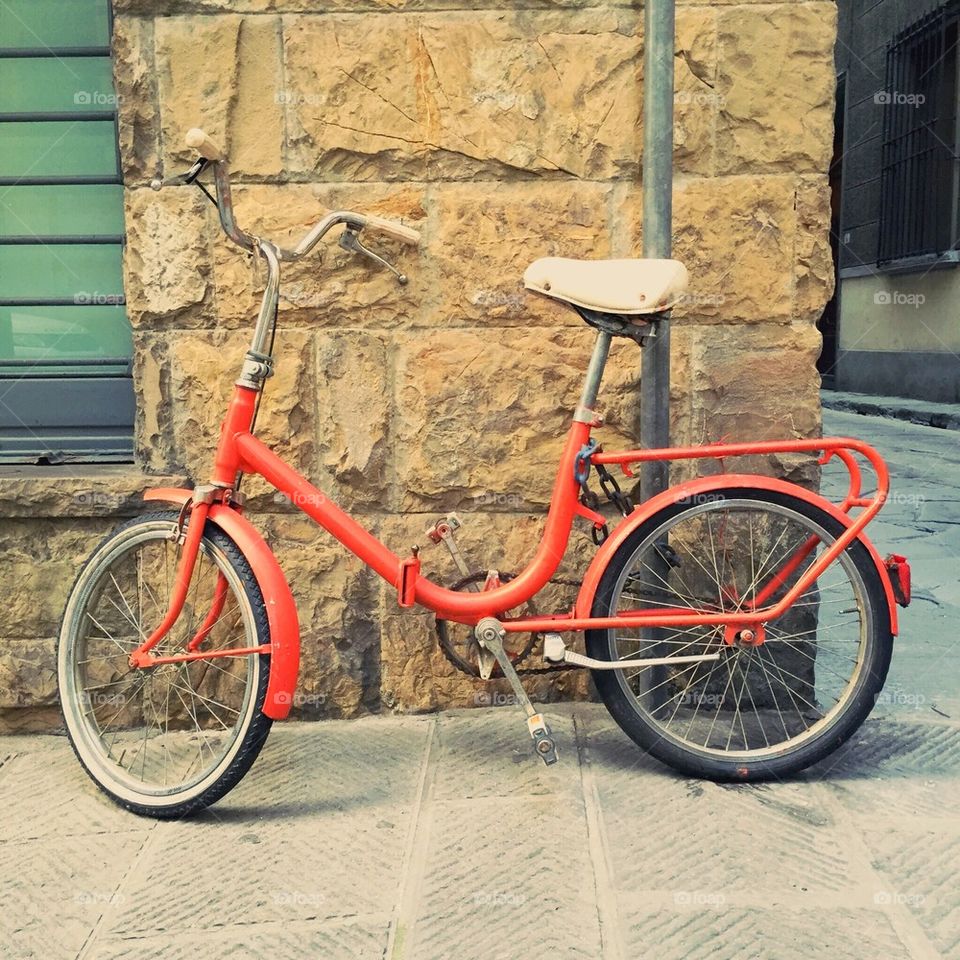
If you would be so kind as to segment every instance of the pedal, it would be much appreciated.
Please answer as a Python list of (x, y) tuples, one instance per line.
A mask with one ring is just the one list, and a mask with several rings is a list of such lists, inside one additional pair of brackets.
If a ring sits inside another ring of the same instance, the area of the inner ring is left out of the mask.
[[(462, 527), (462, 523), (455, 514), (450, 514), (444, 518), (435, 522), (432, 526), (427, 529), (426, 534), (431, 541), (436, 544), (443, 543), (448, 550), (455, 565), (464, 577), (469, 576), (471, 571), (460, 551), (454, 533)], [(480, 591), (479, 585), (473, 585), (470, 589), (476, 592)]]
[(552, 737), (552, 731), (541, 714), (536, 714), (528, 718), (527, 722), (529, 731), (534, 743), (536, 753), (543, 761), (545, 765), (551, 765), (557, 762), (559, 758), (556, 744)]

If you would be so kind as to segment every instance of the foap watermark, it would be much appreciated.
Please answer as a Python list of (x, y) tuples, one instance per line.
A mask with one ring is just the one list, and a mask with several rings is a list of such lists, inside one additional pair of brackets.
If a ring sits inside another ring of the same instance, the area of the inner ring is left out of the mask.
[(522, 497), (516, 494), (490, 491), (473, 496), (473, 506), (478, 509), (485, 507), (493, 507), (503, 509), (517, 509), (523, 507), (524, 501)]
[(119, 105), (122, 99), (120, 95), (112, 91), (108, 92), (85, 90), (79, 90), (74, 93), (73, 101), (75, 105), (82, 106), (115, 107)]
[(715, 292), (699, 292), (689, 291), (680, 296), (677, 302), (677, 306), (683, 306), (694, 309), (707, 307), (712, 308), (722, 308), (726, 302), (726, 297), (724, 294)]
[(913, 108), (917, 108), (924, 105), (927, 99), (924, 94), (910, 93), (899, 91), (890, 91), (885, 90), (874, 93), (874, 104), (882, 106), (904, 106)]
[(877, 291), (874, 295), (874, 302), (876, 306), (903, 306), (918, 309), (925, 304), (926, 298), (924, 294), (918, 293), (908, 293), (901, 291)]
[(80, 507), (95, 508), (116, 509), (122, 505), (125, 499), (122, 495), (101, 491), (88, 490), (75, 493), (72, 499), (74, 504)]
[(300, 284), (294, 283), (290, 283), (280, 292), (280, 299), (285, 302), (296, 308), (317, 308), (321, 306), (321, 301), (316, 291), (311, 290)]
[(888, 690), (883, 690), (875, 696), (875, 700), (876, 704), (917, 708), (925, 704), (927, 699), (924, 694), (917, 692), (911, 692), (898, 687)]
[(474, 104), (478, 105), (486, 103), (494, 105), (505, 112), (519, 105), (521, 101), (521, 96), (516, 93), (497, 90), (479, 90), (474, 92), (472, 99)]
[(310, 506), (318, 507), (326, 503), (328, 498), (323, 494), (319, 492), (313, 493), (302, 493), (294, 491), (291, 495), (281, 491), (277, 491), (273, 497), (274, 504), (283, 505), (291, 505), (302, 508)]
[(308, 93), (287, 89), (281, 89), (276, 92), (274, 99), (276, 104), (283, 105), (301, 105), (318, 106), (325, 104), (325, 98), (323, 94), (317, 93)]
[(898, 891), (893, 891), (881, 890), (874, 893), (873, 901), (875, 905), (884, 906), (899, 905), (916, 907), (925, 904), (926, 898), (923, 894)]
[(522, 309), (525, 305), (525, 300), (522, 294), (492, 289), (481, 289), (474, 292), (469, 299), (470, 303), (475, 306), (491, 309), (504, 307), (516, 310)]
[(518, 706), (518, 699), (515, 694), (497, 691), (479, 690), (474, 694), (474, 702), (476, 706)]
[(696, 505), (694, 506), (709, 504), (723, 501), (725, 497), (723, 493), (715, 492), (716, 493), (704, 492), (705, 493), (690, 494), (679, 499), (677, 502), (686, 505)]
[(83, 905), (93, 905), (116, 906), (124, 904), (127, 898), (121, 893), (114, 891), (94, 891), (85, 890), (74, 893), (74, 902)]
[(919, 508), (925, 503), (927, 498), (923, 495), (918, 493), (909, 494), (892, 491), (884, 495), (881, 499), (884, 504), (890, 504), (915, 508)]
[(321, 893), (315, 891), (293, 890), (275, 890), (272, 897), (274, 905), (279, 906), (309, 907), (320, 908), (325, 901), (325, 896)]
[(674, 701), (682, 706), (710, 707), (717, 708), (723, 704), (724, 698), (723, 694), (717, 693), (707, 693), (703, 691), (686, 691), (676, 695)]
[(692, 891), (676, 891), (673, 896), (674, 906), (682, 908), (720, 908), (726, 904), (726, 895), (717, 892), (706, 890), (696, 890)]
[(527, 902), (526, 894), (522, 892), (506, 891), (479, 891), (473, 895), (472, 899), (474, 904), (478, 906), (522, 905)]
[(287, 704), (294, 708), (316, 708), (324, 705), (327, 701), (327, 695), (323, 693), (309, 693), (297, 691), (292, 694), (282, 692), (278, 693), (276, 698), (278, 703)]
[(75, 305), (93, 305), (106, 306), (121, 305), (125, 302), (123, 294), (80, 291), (74, 294), (73, 301)]
[(78, 698), (82, 705), (88, 707), (108, 706), (121, 708), (127, 704), (127, 697), (121, 692), (111, 692), (103, 690), (94, 692), (85, 691), (79, 694)]
[(675, 104), (682, 106), (690, 105), (701, 107), (716, 107), (720, 109), (724, 109), (727, 103), (727, 99), (724, 95), (714, 91), (678, 91), (675, 97)]

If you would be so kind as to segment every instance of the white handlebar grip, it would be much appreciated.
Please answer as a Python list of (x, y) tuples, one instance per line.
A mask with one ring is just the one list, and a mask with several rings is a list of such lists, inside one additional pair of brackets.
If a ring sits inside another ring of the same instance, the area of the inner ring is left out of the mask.
[(365, 215), (366, 224), (365, 228), (372, 233), (394, 239), (412, 246), (417, 246), (420, 241), (420, 233), (416, 230), (397, 222), (370, 215)]
[(224, 159), (224, 153), (208, 136), (201, 128), (192, 128), (187, 133), (185, 137), (186, 145), (190, 148), (195, 150), (202, 156), (211, 161), (219, 161)]

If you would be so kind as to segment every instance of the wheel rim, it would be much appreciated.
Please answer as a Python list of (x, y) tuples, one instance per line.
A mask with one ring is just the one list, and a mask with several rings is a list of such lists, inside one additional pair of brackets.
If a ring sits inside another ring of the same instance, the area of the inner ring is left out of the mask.
[[(142, 670), (128, 666), (129, 653), (156, 628), (164, 614), (179, 554), (175, 522), (158, 520), (136, 525), (103, 545), (82, 573), (69, 601), (61, 636), (59, 667), (64, 716), (78, 751), (88, 770), (104, 787), (124, 799), (155, 806), (179, 803), (202, 793), (222, 776), (238, 750), (255, 711), (261, 668), (258, 655), (178, 663)], [(258, 643), (252, 608), (239, 576), (219, 545), (204, 537), (181, 617), (154, 652), (157, 656), (183, 653), (210, 610), (220, 576), (227, 590), (223, 607), (201, 647), (203, 651), (254, 646)]]
[[(633, 710), (663, 740), (704, 757), (757, 762), (783, 755), (828, 732), (840, 721), (863, 681), (872, 612), (863, 578), (846, 550), (782, 617), (765, 625), (765, 642), (758, 646), (731, 645), (722, 626), (608, 631), (610, 660), (719, 654), (719, 660), (616, 671), (617, 680)], [(820, 543), (764, 605), (773, 605), (836, 538), (817, 522), (788, 507), (763, 501), (723, 499), (698, 505), (664, 522), (642, 541), (622, 571), (612, 594), (612, 605), (618, 612), (668, 606), (689, 610), (741, 611), (756, 597), (761, 585), (813, 535)]]

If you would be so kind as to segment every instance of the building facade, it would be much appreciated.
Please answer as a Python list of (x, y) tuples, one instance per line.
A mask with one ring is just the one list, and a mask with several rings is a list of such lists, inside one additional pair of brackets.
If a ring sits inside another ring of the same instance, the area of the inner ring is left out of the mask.
[[(477, 569), (517, 570), (531, 554), (542, 524), (562, 437), (593, 340), (575, 314), (522, 294), (523, 269), (538, 256), (629, 257), (641, 250), (642, 10), (633, 3), (450, 0), (343, 0), (318, 6), (305, 0), (119, 0), (75, 0), (76, 22), (53, 31), (52, 0), (7, 0), (34, 37), (0, 31), (3, 114), (20, 114), (16, 150), (2, 141), (0, 376), (22, 395), (26, 372), (46, 376), (46, 408), (4, 394), (0, 439), (0, 556), (10, 584), (0, 635), (0, 723), (7, 728), (56, 728), (54, 646), (65, 598), (83, 559), (111, 526), (137, 510), (144, 487), (206, 479), (223, 404), (237, 373), (261, 290), (262, 274), (221, 236), (213, 208), (195, 188), (150, 189), (151, 179), (187, 168), (186, 129), (200, 125), (229, 151), (240, 224), (283, 243), (301, 234), (328, 209), (347, 207), (402, 219), (423, 232), (422, 250), (382, 247), (411, 278), (408, 285), (330, 243), (322, 255), (287, 270), (281, 305), (276, 374), (269, 382), (258, 433), (395, 550), (419, 542), (433, 519), (455, 510), (463, 521), (462, 550)], [(832, 291), (829, 167), (833, 137), (836, 9), (832, 2), (711, 2), (677, 4), (675, 252), (690, 267), (693, 291), (673, 320), (672, 422), (675, 442), (815, 435), (819, 429), (817, 321)], [(395, 593), (286, 502), (252, 479), (247, 488), (251, 517), (270, 538), (298, 599), (303, 637), (299, 715), (344, 717), (384, 709), (418, 710), (490, 702), (438, 652), (431, 616), (397, 608)], [(607, 445), (637, 443), (639, 357), (634, 343), (616, 347), (602, 395)], [(541, 698), (584, 694), (585, 678), (562, 673), (533, 683)], [(423, 553), (424, 570), (446, 584), (460, 579), (448, 558), (433, 547)], [(593, 548), (584, 529), (563, 572), (572, 577)], [(539, 608), (568, 603), (570, 587), (557, 586)], [(753, 466), (782, 473), (803, 468), (780, 461)]]
[(950, 0), (840, 0), (837, 62), (842, 110), (838, 111), (838, 150), (834, 170), (840, 197), (837, 222), (838, 294), (836, 353), (823, 368), (834, 373), (839, 389), (955, 403), (960, 401), (960, 239), (960, 78), (957, 55), (960, 3)]

